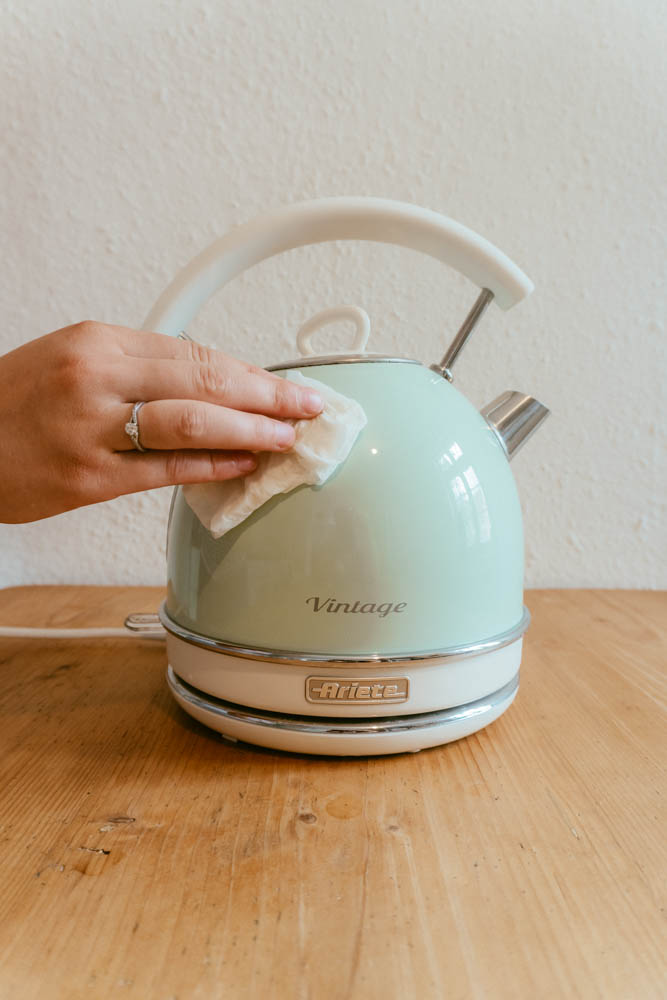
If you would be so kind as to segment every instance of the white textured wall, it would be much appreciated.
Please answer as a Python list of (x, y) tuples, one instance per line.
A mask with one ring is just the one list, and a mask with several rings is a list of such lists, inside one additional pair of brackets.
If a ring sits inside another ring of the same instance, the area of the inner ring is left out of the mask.
[[(1, 93), (3, 138), (4, 288), (0, 351), (84, 317), (136, 326), (177, 269), (226, 229), (269, 208), (305, 198), (353, 193), (404, 199), (442, 211), (487, 236), (525, 268), (537, 285), (535, 294), (512, 313), (491, 309), (456, 368), (457, 384), (479, 405), (507, 387), (530, 392), (553, 408), (553, 417), (513, 463), (525, 511), (529, 585), (665, 586), (664, 364), (665, 92), (665, 4), (659, 0), (475, 1), (403, 0), (107, 0), (3, 0)], [(291, 356), (295, 328), (314, 311), (343, 302), (358, 302), (372, 315), (375, 350), (437, 358), (476, 294), (468, 282), (421, 255), (388, 247), (346, 244), (301, 250), (261, 265), (211, 301), (190, 332), (260, 364)], [(163, 550), (168, 492), (120, 500), (27, 526), (0, 526), (0, 584), (43, 582), (155, 583), (163, 580)]]

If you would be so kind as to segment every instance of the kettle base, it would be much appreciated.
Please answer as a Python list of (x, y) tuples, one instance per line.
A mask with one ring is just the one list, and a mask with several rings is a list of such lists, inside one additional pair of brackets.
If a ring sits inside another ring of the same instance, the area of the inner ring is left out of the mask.
[(497, 719), (512, 703), (518, 690), (519, 673), (494, 693), (463, 705), (419, 714), (365, 718), (347, 718), (282, 714), (238, 705), (205, 693), (187, 683), (169, 666), (167, 672), (168, 686), (176, 701), (188, 714), (233, 742), (244, 742), (272, 749), (304, 754), (346, 756), (366, 756), (418, 751), (457, 740), (478, 731)]

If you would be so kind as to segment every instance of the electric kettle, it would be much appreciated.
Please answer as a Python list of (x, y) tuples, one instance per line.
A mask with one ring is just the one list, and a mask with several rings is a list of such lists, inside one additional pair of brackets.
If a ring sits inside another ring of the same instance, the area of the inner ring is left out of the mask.
[[(233, 230), (190, 263), (159, 298), (143, 328), (182, 337), (203, 302), (230, 280), (261, 260), (296, 247), (333, 240), (365, 240), (391, 243), (418, 250), (456, 268), (482, 290), (441, 363), (427, 367), (413, 359), (366, 353), (369, 323), (364, 311), (352, 306), (319, 314), (298, 335), (302, 357), (268, 368), (281, 375), (297, 370), (360, 402), (369, 420), (347, 459), (322, 487), (305, 486), (272, 498), (231, 531), (215, 540), (189, 507), (179, 487), (174, 492), (167, 530), (168, 591), (160, 616), (167, 633), (168, 687), (185, 711), (230, 739), (302, 753), (364, 755), (420, 750), (466, 736), (498, 718), (511, 704), (517, 692), (523, 635), (530, 620), (523, 602), (523, 544), (521, 511), (509, 460), (550, 411), (531, 397), (510, 390), (479, 412), (452, 384), (451, 367), (483, 311), (492, 300), (506, 310), (530, 293), (533, 284), (504, 254), (480, 236), (443, 215), (405, 203), (369, 198), (334, 198), (295, 204)], [(350, 352), (315, 356), (309, 340), (315, 328), (343, 315), (356, 323), (356, 342)]]

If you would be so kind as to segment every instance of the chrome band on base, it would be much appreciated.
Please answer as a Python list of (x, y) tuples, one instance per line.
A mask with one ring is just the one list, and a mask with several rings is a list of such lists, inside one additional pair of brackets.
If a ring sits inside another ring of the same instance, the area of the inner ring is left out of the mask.
[(416, 653), (390, 654), (322, 654), (260, 648), (247, 648), (193, 632), (177, 623), (170, 617), (164, 601), (159, 610), (160, 620), (166, 631), (183, 640), (192, 644), (242, 658), (300, 664), (332, 664), (345, 665), (391, 663), (406, 663), (451, 657), (473, 656), (501, 648), (515, 641), (523, 635), (530, 622), (530, 611), (524, 606), (520, 622), (513, 628), (494, 637), (473, 643)]
[(452, 722), (480, 718), (480, 729), (484, 724), (483, 715), (491, 715), (496, 707), (513, 696), (519, 686), (519, 673), (505, 685), (487, 697), (460, 706), (422, 714), (345, 720), (336, 718), (284, 714), (255, 709), (249, 709), (204, 693), (183, 681), (169, 664), (167, 671), (167, 682), (172, 693), (176, 698), (199, 710), (212, 713), (221, 718), (246, 724), (298, 733), (344, 736), (405, 733), (412, 731), (420, 731)]

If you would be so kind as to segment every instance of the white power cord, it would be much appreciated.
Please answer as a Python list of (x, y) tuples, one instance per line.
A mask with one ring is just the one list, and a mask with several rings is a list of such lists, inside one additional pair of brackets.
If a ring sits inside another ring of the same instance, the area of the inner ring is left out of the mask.
[(129, 615), (124, 627), (72, 628), (51, 628), (0, 626), (0, 638), (71, 639), (112, 638), (143, 638), (165, 640), (166, 633), (159, 622), (158, 616), (144, 613)]
[(0, 626), (0, 637), (45, 638), (56, 638), (63, 639), (86, 638), (127, 637), (137, 637), (137, 633), (125, 628), (41, 628)]

